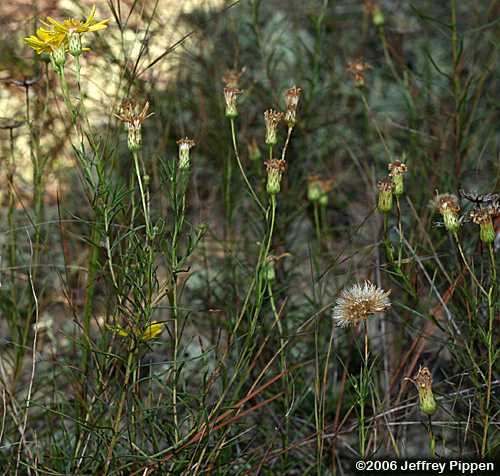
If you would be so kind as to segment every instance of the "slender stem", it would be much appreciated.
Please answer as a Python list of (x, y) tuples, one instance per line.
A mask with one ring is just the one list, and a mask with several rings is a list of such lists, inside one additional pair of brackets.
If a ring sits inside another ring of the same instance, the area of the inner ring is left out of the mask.
[(150, 223), (149, 218), (148, 210), (146, 202), (146, 197), (143, 184), (142, 175), (140, 169), (139, 160), (139, 156), (137, 151), (133, 151), (133, 157), (135, 169), (136, 174), (139, 186), (143, 211), (146, 227), (146, 232), (148, 239), (151, 237)]
[[(10, 162), (7, 168), (8, 198), (8, 206), (7, 217), (9, 232), (9, 241), (8, 263), (10, 270), (10, 296), (12, 303), (11, 310), (12, 314), (9, 314), (11, 329), (14, 335), (15, 330), (20, 326), (19, 320), (17, 300), (17, 286), (15, 278), (15, 270), (17, 266), (17, 234), (14, 215), (15, 207), (14, 177), (15, 171), (14, 146), (14, 140), (13, 129), (9, 129), (10, 151)], [(23, 333), (17, 332), (18, 339), (18, 343), (16, 353), (16, 362), (13, 382), (15, 382), (19, 373), (22, 359), (24, 352), (24, 344)], [(29, 317), (27, 320), (30, 321)]]
[(83, 361), (84, 369), (83, 374), (85, 375), (88, 369), (90, 354), (90, 325), (93, 313), (94, 296), (98, 265), (99, 248), (97, 243), (98, 237), (98, 230), (97, 223), (93, 223), (91, 232), (90, 245), (91, 246), (88, 262), (87, 279), (85, 293), (85, 302), (83, 312), (83, 336), (85, 341)]
[(253, 188), (248, 179), (241, 162), (238, 151), (236, 133), (235, 127), (235, 123), (233, 117), (230, 120), (231, 127), (231, 131), (233, 147), (239, 168), (243, 178), (255, 202), (259, 207), (264, 214), (267, 212), (257, 196)]
[(474, 282), (481, 291), (488, 298), (488, 294), (475, 275), (471, 269), (468, 262), (466, 258), (459, 239), (457, 233), (453, 233), (453, 236), (457, 245), (458, 250), (461, 257), (466, 267)]
[(488, 438), (489, 428), (491, 396), (492, 391), (493, 371), (493, 367), (496, 359), (495, 358), (496, 347), (493, 340), (493, 327), (495, 314), (496, 292), (497, 283), (496, 276), (496, 261), (492, 243), (488, 244), (491, 269), (491, 283), (488, 295), (488, 324), (487, 341), (488, 367), (486, 387), (485, 418), (484, 418), (483, 433), (481, 451), (481, 457), (484, 458), (488, 451)]
[(314, 219), (316, 238), (319, 244), (321, 244), (321, 230), (319, 212), (319, 206), (317, 201), (314, 201), (313, 203)]
[(136, 345), (132, 343), (128, 350), (128, 357), (126, 366), (125, 379), (123, 383), (121, 396), (118, 407), (113, 426), (113, 434), (109, 448), (103, 473), (103, 476), (107, 476), (112, 458), (113, 452), (119, 437), (119, 429), (124, 406), (128, 390), (128, 386), (132, 370), (132, 365), (136, 351), (131, 347)]
[(401, 210), (400, 205), (399, 196), (396, 195), (397, 215), (398, 225), (399, 239), (398, 258), (397, 267), (398, 265), (398, 270), (401, 270), (402, 255), (403, 247), (403, 232), (402, 227)]
[[(389, 160), (392, 160), (392, 155), (389, 149), (382, 133), (375, 119), (373, 119), (372, 122), (379, 137), (381, 141), (386, 153)], [(370, 120), (370, 108), (368, 104), (367, 100), (363, 92), (361, 92), (361, 95), (363, 103), (365, 107), (365, 111), (367, 116), (367, 119)]]
[[(290, 425), (290, 417), (289, 382), (289, 378), (287, 365), (286, 346), (286, 342), (285, 335), (281, 319), (276, 307), (271, 281), (269, 281), (267, 286), (272, 310), (277, 325), (280, 338), (280, 370), (284, 378), (283, 382), (284, 388), (284, 416), (285, 420), (283, 436), (283, 448), (288, 448)], [(284, 464), (287, 465), (288, 456), (288, 452), (285, 452), (284, 457)]]
[(428, 426), (429, 442), (429, 446), (431, 457), (434, 458), (436, 457), (435, 446), (436, 448), (436, 442), (432, 426), (432, 419), (431, 415), (428, 415)]
[(281, 160), (285, 160), (285, 158), (289, 143), (293, 128), (293, 127), (289, 126), (288, 129), (287, 136), (282, 152)]

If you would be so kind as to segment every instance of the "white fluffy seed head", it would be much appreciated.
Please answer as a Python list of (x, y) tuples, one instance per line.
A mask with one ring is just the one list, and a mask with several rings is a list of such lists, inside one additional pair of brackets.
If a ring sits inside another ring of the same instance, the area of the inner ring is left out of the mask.
[(384, 291), (368, 281), (366, 281), (362, 284), (357, 283), (349, 288), (343, 290), (337, 299), (334, 307), (332, 316), (337, 325), (343, 327), (357, 324), (370, 316), (387, 310), (391, 305), (389, 298), (390, 291)]

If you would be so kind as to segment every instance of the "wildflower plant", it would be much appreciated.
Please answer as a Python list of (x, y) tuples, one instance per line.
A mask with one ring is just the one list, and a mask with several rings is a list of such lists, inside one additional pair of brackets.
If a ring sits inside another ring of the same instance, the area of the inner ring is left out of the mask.
[[(4, 321), (0, 361), (1, 441), (0, 466), (6, 474), (40, 473), (67, 474), (208, 474), (214, 471), (289, 474), (338, 474), (346, 458), (421, 457), (428, 434), (431, 458), (456, 455), (486, 461), (497, 456), (498, 372), (498, 254), (494, 240), (499, 238), (498, 164), (494, 142), (495, 54), (494, 8), (469, 16), (467, 2), (429, 3), (423, 16), (407, 9), (382, 11), (382, 2), (367, 0), (363, 11), (343, 11), (343, 45), (330, 29), (335, 9), (325, 1), (311, 7), (310, 22), (302, 22), (298, 37), (289, 10), (274, 2), (253, 2), (250, 9), (234, 2), (213, 21), (196, 13), (181, 16), (176, 27), (197, 31), (196, 40), (171, 63), (172, 55), (159, 53), (168, 25), (159, 7), (124, 10), (115, 2), (107, 2), (118, 28), (89, 9), (86, 18), (47, 17), (26, 41), (23, 62), (0, 82), (25, 110), (11, 118), (0, 118), (0, 149), (4, 154), (4, 224), (1, 241), (0, 307)], [(355, 86), (340, 85), (327, 54), (335, 49), (335, 62), (347, 63), (344, 55), (363, 50), (373, 67), (360, 58), (346, 64)], [(416, 35), (435, 41), (444, 75), (420, 42), (407, 41)], [(425, 207), (432, 195), (421, 181), (451, 192), (434, 199), (434, 215)], [(417, 366), (424, 354), (436, 376), (442, 374), (437, 397), (430, 369)], [(389, 175), (374, 187), (374, 172), (386, 168)], [(250, 67), (225, 69), (243, 59)], [(443, 19), (438, 35), (431, 20)], [(385, 36), (386, 23), (397, 35)], [(95, 53), (84, 61), (90, 45)], [(452, 195), (461, 186), (470, 191)]]

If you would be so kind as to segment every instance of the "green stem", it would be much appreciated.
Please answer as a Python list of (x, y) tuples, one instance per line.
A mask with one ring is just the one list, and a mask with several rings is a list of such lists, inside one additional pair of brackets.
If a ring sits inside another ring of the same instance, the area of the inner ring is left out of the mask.
[(136, 175), (138, 181), (140, 192), (142, 205), (146, 228), (146, 234), (149, 240), (150, 236), (151, 238), (151, 233), (149, 217), (148, 210), (146, 202), (146, 197), (143, 184), (142, 175), (140, 169), (139, 160), (139, 156), (137, 151), (133, 151), (133, 157)]
[(231, 131), (233, 147), (239, 168), (242, 176), (255, 202), (259, 207), (264, 214), (267, 212), (257, 196), (253, 188), (248, 179), (241, 162), (238, 151), (236, 133), (235, 127), (235, 123), (233, 117), (230, 120), (231, 127)]
[[(129, 346), (128, 353), (128, 357), (126, 367), (125, 379), (123, 383), (121, 396), (113, 426), (113, 434), (109, 448), (103, 474), (103, 476), (107, 476), (115, 447), (119, 437), (119, 429), (124, 406), (126, 399), (131, 372), (132, 365), (134, 357), (136, 354), (136, 350)], [(131, 345), (135, 345), (135, 343)]]
[(481, 453), (481, 457), (485, 458), (488, 452), (488, 441), (491, 399), (493, 375), (493, 368), (495, 361), (495, 356), (496, 346), (493, 339), (493, 327), (495, 314), (496, 292), (497, 283), (496, 276), (496, 261), (493, 246), (490, 242), (488, 246), (490, 259), (492, 279), (488, 295), (488, 326), (487, 341), (488, 367), (486, 387), (486, 393), (485, 412)]
[(317, 201), (314, 201), (313, 203), (314, 219), (316, 238), (318, 242), (318, 244), (321, 244), (321, 230), (319, 212), (319, 206)]
[(402, 228), (401, 211), (400, 205), (399, 196), (396, 196), (397, 215), (398, 225), (399, 238), (398, 257), (398, 263), (397, 265), (399, 270), (401, 270), (402, 255), (403, 247), (403, 232)]

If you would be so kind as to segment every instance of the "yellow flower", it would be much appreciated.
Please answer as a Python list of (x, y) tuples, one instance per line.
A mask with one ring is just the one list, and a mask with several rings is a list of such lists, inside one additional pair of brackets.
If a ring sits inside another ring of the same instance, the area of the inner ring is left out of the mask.
[(66, 34), (52, 30), (48, 30), (44, 28), (39, 28), (35, 34), (25, 38), (24, 37), (24, 41), (38, 54), (48, 53), (49, 54), (56, 50), (67, 42)]
[(119, 325), (113, 326), (107, 326), (112, 330), (122, 337), (130, 337), (135, 336), (138, 340), (146, 342), (155, 338), (163, 331), (163, 324), (157, 321), (153, 321), (143, 330), (138, 329), (134, 332), (125, 329)]
[(95, 23), (94, 18), (96, 9), (94, 5), (85, 21), (77, 20), (73, 18), (66, 19), (61, 23), (51, 17), (47, 17), (47, 23), (43, 23), (51, 28), (52, 28), (57, 32), (69, 35), (76, 33), (80, 34), (89, 32), (93, 32), (105, 29), (110, 19), (106, 19)]
[(142, 334), (141, 339), (141, 340), (146, 341), (153, 339), (159, 335), (162, 332), (163, 328), (163, 324), (157, 321), (154, 321), (150, 324), (149, 324)]

